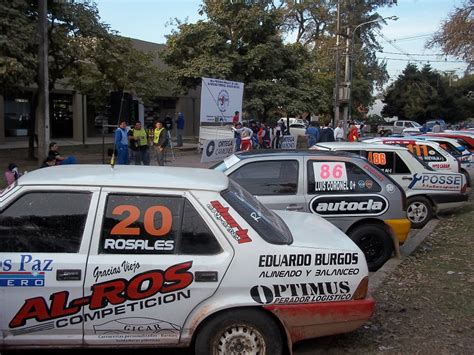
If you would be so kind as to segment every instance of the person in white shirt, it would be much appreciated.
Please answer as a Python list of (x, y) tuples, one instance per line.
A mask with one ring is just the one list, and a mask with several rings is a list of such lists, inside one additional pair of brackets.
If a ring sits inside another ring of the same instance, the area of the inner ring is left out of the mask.
[(337, 126), (334, 131), (334, 137), (336, 142), (340, 141), (344, 141), (344, 132), (343, 125), (342, 121), (339, 121)]

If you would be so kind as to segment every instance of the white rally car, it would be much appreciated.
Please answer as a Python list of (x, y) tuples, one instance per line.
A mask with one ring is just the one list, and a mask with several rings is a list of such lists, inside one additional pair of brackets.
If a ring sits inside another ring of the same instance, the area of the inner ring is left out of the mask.
[(309, 149), (343, 151), (355, 153), (365, 157), (384, 172), (388, 174), (405, 190), (408, 201), (407, 216), (411, 223), (413, 228), (421, 228), (438, 212), (463, 206), (468, 199), (466, 177), (460, 173), (436, 171), (419, 159), (405, 147), (389, 144), (349, 142), (329, 142), (325, 143), (319, 143)]
[(375, 301), (368, 295), (368, 271), (364, 254), (348, 237), (331, 224), (315, 215), (284, 211), (272, 212), (220, 172), (201, 169), (117, 166), (113, 169), (107, 166), (70, 165), (37, 170), (22, 177), (2, 193), (0, 199), (0, 349), (28, 347), (129, 347), (188, 346), (193, 343), (197, 354), (279, 354), (299, 340), (355, 330), (372, 316)]

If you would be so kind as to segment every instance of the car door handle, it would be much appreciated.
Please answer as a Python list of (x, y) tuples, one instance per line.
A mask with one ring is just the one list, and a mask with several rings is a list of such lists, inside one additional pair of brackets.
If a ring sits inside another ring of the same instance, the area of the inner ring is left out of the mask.
[(197, 282), (217, 282), (218, 280), (218, 272), (216, 271), (196, 271), (194, 274), (196, 283)]
[(80, 269), (59, 269), (61, 270), (57, 270), (56, 276), (56, 280), (59, 281), (77, 281), (81, 280), (81, 276), (82, 272)]
[(410, 180), (411, 182), (412, 178), (411, 176), (404, 176), (403, 175), (402, 180)]
[(286, 210), (289, 211), (299, 211), (303, 210), (303, 207), (296, 204), (291, 204), (287, 206), (286, 205)]

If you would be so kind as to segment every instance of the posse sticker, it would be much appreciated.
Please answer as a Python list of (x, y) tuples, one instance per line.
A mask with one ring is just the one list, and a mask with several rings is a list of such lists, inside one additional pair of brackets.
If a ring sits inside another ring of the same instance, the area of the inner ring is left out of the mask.
[(421, 174), (415, 173), (412, 180), (408, 186), (409, 189), (415, 189), (417, 188), (435, 190), (440, 190), (459, 191), (462, 186), (462, 175), (460, 174), (455, 175), (455, 174), (450, 175), (444, 174)]
[(19, 260), (17, 261), (12, 258), (0, 260), (0, 287), (43, 287), (45, 284), (45, 277), (46, 273), (52, 271), (53, 259), (37, 259), (29, 254), (21, 254)]
[(302, 283), (286, 284), (262, 285), (253, 286), (250, 290), (250, 294), (253, 300), (260, 304), (283, 304), (298, 303), (321, 302), (336, 301), (347, 300), (351, 298), (350, 287), (348, 281), (338, 281), (336, 282)]
[(360, 194), (362, 195), (338, 195), (318, 196), (312, 199), (310, 203), (310, 210), (314, 213), (324, 217), (335, 216), (375, 216), (383, 214), (389, 208), (389, 203), (385, 197), (377, 195)]
[(222, 224), (234, 239), (240, 244), (245, 243), (253, 241), (248, 235), (248, 230), (242, 228), (230, 214), (228, 207), (224, 207), (219, 201), (211, 201), (207, 206), (214, 215)]

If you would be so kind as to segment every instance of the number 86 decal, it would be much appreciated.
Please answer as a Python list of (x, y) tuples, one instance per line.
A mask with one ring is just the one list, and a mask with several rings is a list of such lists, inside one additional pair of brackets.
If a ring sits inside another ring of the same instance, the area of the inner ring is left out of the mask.
[[(172, 214), (169, 208), (162, 206), (151, 206), (144, 212), (144, 228), (147, 233), (152, 236), (158, 237), (167, 235), (170, 231), (172, 226)], [(128, 216), (127, 216), (116, 224), (112, 229), (110, 233), (112, 235), (140, 235), (140, 227), (131, 227), (129, 226), (139, 220), (141, 212), (139, 208), (133, 205), (119, 205), (113, 209), (112, 214), (121, 216), (128, 212)], [(158, 229), (156, 226), (154, 221), (156, 213), (160, 213), (162, 222)]]

